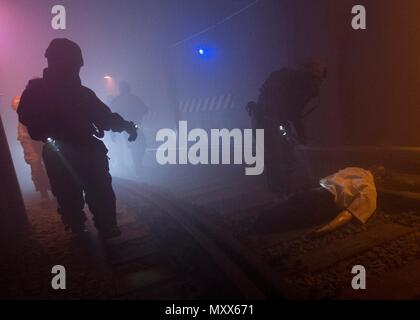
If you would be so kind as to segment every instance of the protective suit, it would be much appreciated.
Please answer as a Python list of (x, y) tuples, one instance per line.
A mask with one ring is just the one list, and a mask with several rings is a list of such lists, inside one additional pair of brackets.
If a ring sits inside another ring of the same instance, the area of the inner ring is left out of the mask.
[(323, 225), (312, 233), (315, 236), (324, 234), (340, 228), (352, 220), (355, 219), (361, 223), (366, 223), (376, 210), (377, 206), (377, 192), (376, 181), (380, 179), (379, 174), (372, 169), (368, 170), (355, 167), (348, 167), (334, 173), (327, 177), (323, 178), (319, 181), (320, 187), (306, 190), (295, 194), (276, 206), (262, 213), (258, 218), (255, 225), (257, 230), (261, 232), (274, 232), (288, 230), (292, 228), (305, 228), (310, 226)]
[(117, 236), (121, 233), (117, 227), (116, 214), (116, 200), (112, 185), (112, 179), (110, 175), (107, 154), (108, 150), (99, 138), (103, 137), (103, 132), (107, 130), (118, 132), (126, 131), (130, 135), (129, 140), (136, 140), (137, 132), (133, 123), (127, 121), (117, 114), (112, 112), (95, 94), (92, 90), (82, 85), (79, 76), (80, 69), (83, 65), (83, 59), (80, 47), (75, 43), (67, 39), (55, 39), (50, 44), (45, 55), (48, 60), (48, 67), (44, 71), (43, 78), (30, 81), (22, 95), (18, 110), (20, 122), (26, 126), (32, 138), (46, 143), (43, 149), (43, 158), (54, 196), (56, 197), (59, 205), (58, 210), (66, 227), (77, 233), (84, 231), (85, 214), (83, 210), (86, 201), (94, 217), (95, 224), (101, 235), (106, 238)]
[[(30, 166), (31, 170), (31, 177), (35, 187), (35, 190), (40, 193), (42, 198), (46, 200), (50, 198), (48, 192), (50, 189), (50, 187), (47, 175), (44, 166), (42, 157), (42, 153), (43, 143), (39, 141), (34, 141), (30, 136), (25, 126), (20, 123), (18, 125), (18, 131), (17, 140), (20, 142), (24, 152), (24, 159), (26, 163)], [(20, 97), (16, 96), (12, 102), (12, 107), (16, 112), (20, 101)]]
[[(135, 123), (139, 124), (143, 123), (144, 118), (148, 112), (148, 108), (144, 102), (138, 97), (132, 94), (130, 85), (126, 82), (122, 81), (119, 87), (119, 95), (114, 98), (111, 103), (112, 109), (120, 114), (124, 117), (132, 119)], [(137, 175), (140, 175), (147, 145), (145, 133), (141, 129), (138, 133), (138, 138), (135, 143), (126, 144), (131, 153), (135, 171)]]
[(331, 175), (320, 180), (320, 185), (333, 194), (335, 203), (339, 209), (348, 211), (350, 214), (362, 223), (366, 223), (373, 213), (375, 212), (377, 204), (377, 193), (374, 178), (370, 171), (355, 167), (350, 167), (341, 170)]
[(292, 186), (295, 174), (302, 171), (297, 164), (294, 148), (296, 144), (306, 144), (306, 136), (302, 120), (312, 110), (305, 112), (308, 103), (319, 95), (319, 89), (326, 76), (326, 67), (316, 61), (307, 61), (298, 69), (285, 68), (273, 72), (262, 85), (257, 103), (249, 102), (247, 109), (251, 117), (254, 129), (265, 129), (265, 167), (268, 185), (271, 190), (281, 195), (287, 195), (295, 191), (295, 186)]

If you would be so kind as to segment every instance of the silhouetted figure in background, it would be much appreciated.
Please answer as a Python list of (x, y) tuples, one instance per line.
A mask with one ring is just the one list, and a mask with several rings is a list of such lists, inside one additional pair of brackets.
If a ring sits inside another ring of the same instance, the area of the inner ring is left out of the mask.
[(20, 122), (26, 126), (31, 137), (35, 140), (44, 141), (43, 158), (54, 196), (56, 197), (59, 205), (58, 210), (66, 227), (76, 233), (82, 233), (86, 231), (84, 225), (86, 218), (84, 211), (85, 199), (94, 217), (95, 225), (103, 239), (120, 235), (116, 219), (116, 200), (112, 185), (107, 155), (108, 151), (103, 142), (97, 138), (103, 138), (103, 131), (110, 130), (117, 132), (126, 131), (129, 135), (129, 141), (134, 141), (138, 135), (134, 124), (125, 120), (119, 115), (111, 111), (89, 88), (82, 86), (79, 74), (80, 70), (84, 63), (80, 47), (75, 43), (67, 39), (54, 39), (49, 46), (45, 54), (48, 61), (48, 68), (44, 69), (43, 79), (30, 80), (22, 95), (18, 110)]
[(261, 88), (257, 103), (251, 101), (247, 106), (247, 110), (251, 117), (254, 129), (259, 128), (265, 130), (265, 168), (268, 185), (272, 191), (284, 196), (291, 192), (290, 187), (292, 180), (292, 173), (296, 164), (296, 160), (294, 156), (294, 147), (298, 144), (306, 144), (306, 139), (302, 119), (314, 110), (305, 111), (306, 106), (315, 98), (319, 96), (320, 87), (326, 77), (326, 67), (318, 61), (307, 61), (298, 69), (285, 68), (272, 73)]
[[(31, 172), (31, 177), (36, 191), (40, 193), (42, 200), (47, 202), (50, 199), (48, 191), (50, 190), (50, 186), (43, 162), (42, 156), (43, 142), (39, 141), (34, 141), (30, 136), (26, 128), (23, 124), (19, 123), (18, 126), (18, 133), (17, 140), (20, 142), (24, 152), (24, 159), (26, 163), (30, 166)], [(12, 102), (12, 108), (17, 112), (18, 104), (19, 106), (20, 96), (15, 96)]]
[[(130, 85), (128, 82), (122, 81), (119, 85), (119, 95), (112, 100), (111, 105), (112, 109), (122, 115), (123, 117), (132, 119), (135, 123), (140, 124), (143, 120), (145, 116), (148, 112), (148, 108), (142, 100), (138, 97), (132, 94)], [(136, 173), (138, 176), (141, 172), (142, 164), (144, 159), (146, 148), (146, 139), (143, 131), (141, 129), (138, 133), (138, 138), (136, 142), (128, 145), (132, 154), (134, 164)]]

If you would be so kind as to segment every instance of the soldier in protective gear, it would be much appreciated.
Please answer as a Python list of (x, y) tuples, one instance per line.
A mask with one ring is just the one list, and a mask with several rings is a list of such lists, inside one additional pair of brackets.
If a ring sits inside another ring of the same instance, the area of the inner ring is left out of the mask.
[(116, 200), (112, 185), (107, 154), (108, 150), (100, 139), (103, 135), (104, 131), (125, 132), (129, 133), (129, 141), (134, 141), (137, 137), (137, 129), (133, 122), (127, 121), (117, 114), (112, 112), (95, 94), (92, 90), (82, 85), (79, 75), (80, 70), (84, 63), (80, 47), (75, 43), (67, 39), (54, 39), (50, 44), (45, 54), (48, 61), (48, 67), (44, 69), (43, 78), (29, 81), (27, 86), (22, 95), (18, 110), (20, 122), (26, 126), (31, 137), (35, 140), (44, 141), (43, 157), (53, 194), (57, 199), (59, 206), (58, 210), (66, 227), (76, 233), (81, 233), (85, 232), (84, 224), (86, 219), (83, 209), (86, 202), (94, 217), (95, 225), (103, 239), (120, 235), (116, 219)]
[(274, 72), (270, 75), (261, 88), (257, 103), (251, 101), (246, 108), (251, 117), (254, 130), (257, 128), (265, 130), (265, 166), (268, 185), (272, 191), (284, 196), (291, 193), (292, 175), (296, 162), (294, 155), (294, 148), (296, 144), (306, 144), (306, 139), (302, 119), (314, 110), (314, 108), (305, 112), (306, 107), (314, 98), (319, 97), (320, 87), (327, 75), (326, 67), (320, 62), (313, 60), (308, 60), (298, 69), (285, 68)]
[[(112, 100), (111, 105), (112, 109), (119, 113), (124, 117), (132, 119), (137, 123), (143, 123), (144, 118), (148, 112), (148, 108), (143, 100), (131, 93), (131, 87), (129, 83), (125, 81), (121, 81), (119, 85), (119, 95)], [(142, 165), (146, 150), (146, 138), (142, 129), (138, 133), (138, 141), (127, 146), (131, 152), (135, 171), (137, 175), (141, 174)]]
[[(49, 197), (48, 191), (50, 190), (50, 187), (47, 175), (44, 166), (42, 158), (42, 153), (43, 143), (39, 141), (35, 141), (30, 137), (28, 132), (25, 126), (20, 123), (18, 125), (18, 135), (17, 139), (20, 142), (24, 152), (24, 159), (26, 163), (30, 166), (31, 170), (31, 175), (34, 186), (36, 191), (40, 193), (42, 199), (48, 201)], [(12, 106), (13, 110), (17, 111), (18, 105), (21, 97), (15, 96), (12, 102)]]

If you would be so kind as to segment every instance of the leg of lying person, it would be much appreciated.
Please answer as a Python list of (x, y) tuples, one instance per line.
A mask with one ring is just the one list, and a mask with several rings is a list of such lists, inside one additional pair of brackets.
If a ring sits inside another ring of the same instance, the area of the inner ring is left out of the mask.
[(286, 231), (296, 229), (302, 229), (317, 226), (327, 222), (336, 217), (340, 210), (335, 204), (333, 195), (328, 191), (322, 188), (316, 188), (297, 193), (274, 207), (262, 212), (255, 222), (255, 228), (257, 232), (264, 233), (270, 233)]
[(345, 210), (340, 213), (340, 214), (327, 224), (318, 229), (311, 235), (315, 236), (319, 236), (333, 231), (345, 225), (350, 222), (353, 218), (352, 214), (349, 211)]

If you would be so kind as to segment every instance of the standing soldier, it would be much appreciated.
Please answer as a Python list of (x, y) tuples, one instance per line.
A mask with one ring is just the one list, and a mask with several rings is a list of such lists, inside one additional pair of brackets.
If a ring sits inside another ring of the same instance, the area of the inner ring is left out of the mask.
[[(137, 123), (142, 123), (143, 119), (148, 112), (148, 108), (144, 102), (140, 98), (136, 96), (131, 93), (131, 88), (129, 83), (125, 81), (121, 81), (119, 85), (119, 95), (112, 100), (111, 105), (112, 109), (116, 111), (124, 117), (132, 119)], [(137, 142), (129, 145), (132, 156), (135, 171), (137, 175), (140, 175), (142, 167), (143, 160), (145, 155), (146, 147), (146, 139), (144, 134), (142, 130), (139, 133), (139, 137)]]
[[(39, 141), (32, 140), (26, 128), (23, 124), (19, 123), (18, 126), (18, 140), (21, 144), (24, 152), (24, 158), (26, 163), (30, 166), (31, 170), (31, 175), (36, 191), (40, 193), (42, 200), (47, 201), (49, 200), (49, 196), (48, 192), (50, 189), (48, 178), (46, 174), (42, 158), (42, 153), (43, 143)], [(12, 107), (16, 112), (20, 101), (20, 97), (16, 96), (12, 101)]]
[(320, 87), (326, 77), (327, 71), (325, 66), (317, 61), (310, 60), (306, 62), (298, 69), (285, 68), (273, 72), (264, 83), (260, 91), (257, 103), (251, 101), (247, 106), (247, 110), (252, 119), (254, 129), (260, 128), (265, 130), (265, 166), (268, 185), (272, 191), (284, 196), (290, 193), (293, 171), (296, 166), (296, 159), (294, 155), (294, 146), (299, 143), (306, 144), (306, 139), (302, 119), (314, 109), (304, 112), (308, 104), (315, 98), (319, 96)]
[(76, 233), (85, 233), (84, 225), (86, 218), (83, 210), (86, 201), (93, 215), (96, 227), (103, 238), (112, 238), (121, 234), (116, 222), (116, 198), (113, 190), (107, 155), (108, 151), (101, 139), (107, 129), (116, 132), (126, 131), (129, 135), (129, 141), (134, 141), (137, 137), (137, 129), (133, 122), (126, 121), (119, 115), (111, 111), (95, 94), (92, 90), (82, 85), (79, 75), (81, 68), (84, 64), (81, 49), (77, 44), (67, 39), (53, 39), (45, 53), (49, 66), (44, 70), (43, 78), (30, 81), (22, 95), (18, 110), (20, 122), (26, 126), (30, 135), (33, 139), (45, 142), (43, 150), (43, 158), (54, 196), (56, 197), (59, 205), (58, 211), (66, 227)]

